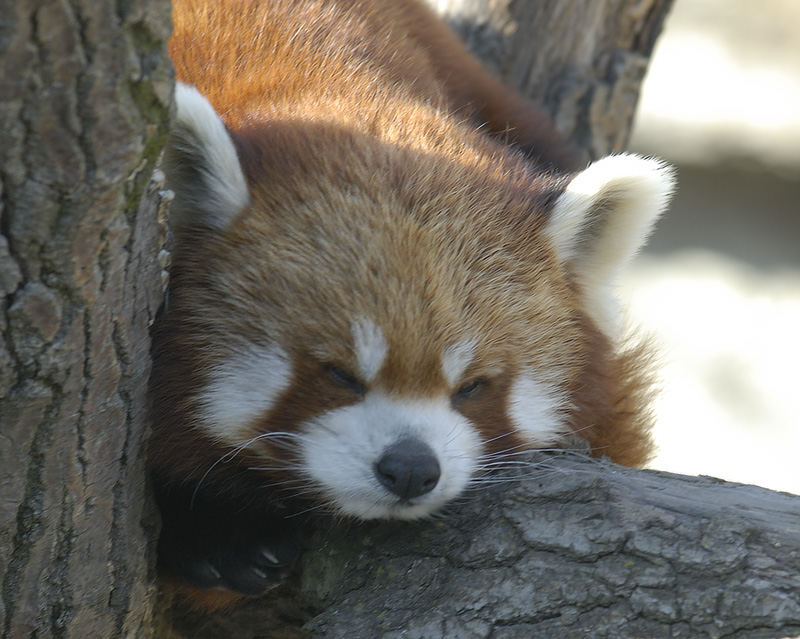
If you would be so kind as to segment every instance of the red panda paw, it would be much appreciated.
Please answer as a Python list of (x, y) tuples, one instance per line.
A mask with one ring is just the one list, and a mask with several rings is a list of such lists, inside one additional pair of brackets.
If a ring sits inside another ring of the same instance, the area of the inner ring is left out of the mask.
[(279, 539), (260, 540), (244, 535), (238, 535), (227, 540), (195, 537), (195, 543), (170, 543), (168, 539), (162, 538), (159, 548), (159, 558), (162, 566), (172, 577), (182, 580), (199, 589), (218, 589), (227, 590), (246, 596), (260, 595), (277, 585), (285, 578), (297, 558), (299, 548), (290, 540)]
[(161, 513), (162, 525), (158, 546), (158, 562), (163, 575), (173, 582), (177, 581), (201, 590), (226, 591), (248, 596), (260, 595), (282, 581), (291, 569), (299, 553), (297, 525), (294, 520), (286, 520), (280, 503), (265, 504), (260, 509), (246, 508), (241, 504), (216, 497), (202, 496), (195, 485), (168, 486), (155, 479), (156, 499)]

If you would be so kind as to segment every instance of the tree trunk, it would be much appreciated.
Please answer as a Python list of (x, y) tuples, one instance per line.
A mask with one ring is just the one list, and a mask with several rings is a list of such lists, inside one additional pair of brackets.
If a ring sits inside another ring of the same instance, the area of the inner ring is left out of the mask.
[[(318, 521), (298, 573), (283, 587), (230, 613), (205, 616), (183, 610), (165, 594), (155, 609), (153, 555), (158, 520), (146, 496), (142, 452), (146, 426), (144, 389), (149, 369), (149, 328), (161, 300), (164, 278), (164, 206), (168, 199), (153, 168), (163, 142), (172, 83), (163, 45), (169, 25), (167, 0), (4, 1), (0, 11), (0, 287), (3, 291), (0, 351), (0, 626), (4, 637), (301, 637), (323, 637), (734, 636), (777, 637), (800, 631), (800, 507), (796, 498), (750, 487), (622, 469), (584, 459), (561, 457), (540, 461), (524, 474), (475, 492), (440, 519), (416, 524), (372, 524), (340, 528)], [(559, 127), (593, 157), (624, 148), (645, 67), (670, 0), (439, 0), (440, 9), (486, 63), (552, 110)]]
[(587, 160), (626, 149), (642, 82), (654, 45), (673, 0), (428, 0), (463, 38), (469, 47), (485, 64), (508, 82), (547, 107), (553, 116), (559, 130), (585, 151)]
[(138, 0), (132, 3), (89, 0), (58, 2), (5, 0), (0, 8), (0, 286), (2, 290), (0, 358), (0, 631), (3, 637), (113, 637), (146, 635), (153, 598), (153, 542), (156, 518), (146, 508), (142, 439), (146, 430), (145, 391), (149, 367), (149, 327), (162, 298), (162, 267), (156, 258), (165, 232), (158, 179), (151, 178), (165, 136), (172, 81), (164, 46), (170, 22), (167, 0)]

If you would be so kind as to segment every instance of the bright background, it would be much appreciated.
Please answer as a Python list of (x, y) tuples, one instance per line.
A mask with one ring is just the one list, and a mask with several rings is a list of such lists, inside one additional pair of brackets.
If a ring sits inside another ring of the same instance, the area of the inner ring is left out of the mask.
[(800, 494), (800, 154), (800, 0), (677, 0), (656, 50), (643, 91), (631, 146), (633, 151), (660, 156), (678, 166), (678, 197), (623, 283), (621, 296), (628, 301), (631, 319), (656, 335), (662, 355), (662, 392), (656, 406), (659, 454), (652, 467), (681, 473), (710, 475)]

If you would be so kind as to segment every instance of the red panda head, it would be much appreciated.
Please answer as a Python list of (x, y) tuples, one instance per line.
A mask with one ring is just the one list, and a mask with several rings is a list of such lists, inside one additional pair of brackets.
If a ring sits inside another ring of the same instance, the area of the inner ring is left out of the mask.
[(614, 458), (616, 442), (608, 433), (628, 375), (618, 356), (619, 329), (611, 290), (617, 273), (642, 245), (673, 188), (670, 170), (657, 161), (627, 155), (608, 157), (569, 177), (539, 174), (514, 153), (448, 123), (439, 140), (405, 140), (318, 123), (264, 123), (230, 134), (211, 105), (193, 87), (177, 86), (177, 121), (167, 156), (168, 179), (175, 192), (174, 222), (176, 242), (169, 306), (156, 340), (154, 393), (156, 430), (191, 433), (216, 447), (183, 466), (198, 478), (234, 464), (258, 486), (276, 482), (289, 493), (311, 494), (343, 513), (363, 518), (425, 516), (461, 493), (478, 471), (520, 448), (555, 446), (565, 434), (579, 429)]

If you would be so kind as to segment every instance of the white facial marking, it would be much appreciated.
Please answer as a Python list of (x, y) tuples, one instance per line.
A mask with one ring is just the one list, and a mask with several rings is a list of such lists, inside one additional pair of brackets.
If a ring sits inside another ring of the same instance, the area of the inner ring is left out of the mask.
[(201, 398), (205, 429), (212, 435), (224, 441), (239, 443), (245, 435), (242, 430), (248, 423), (269, 411), (277, 399), (289, 387), (293, 368), (286, 353), (280, 346), (260, 346), (252, 344), (235, 352), (220, 365), (214, 368), (209, 375), (210, 381)]
[[(477, 431), (465, 417), (453, 410), (445, 398), (433, 400), (404, 400), (391, 397), (379, 391), (371, 391), (360, 403), (336, 409), (312, 419), (303, 426), (304, 435), (301, 440), (303, 465), (308, 476), (318, 485), (341, 512), (365, 519), (381, 518), (412, 519), (426, 516), (461, 493), (474, 472), (480, 452), (480, 441)], [(389, 446), (406, 437), (416, 438), (428, 445), (437, 457), (441, 473), (438, 483), (430, 492), (403, 502), (381, 485), (374, 473), (374, 466)]]
[(382, 365), (388, 349), (387, 343), (379, 326), (364, 317), (354, 321), (351, 327), (358, 367), (358, 371), (364, 381), (369, 382), (374, 380)]
[(566, 429), (564, 422), (563, 414), (567, 399), (564, 394), (556, 389), (536, 380), (530, 373), (522, 373), (514, 382), (510, 391), (508, 408), (509, 416), (520, 434), (529, 439), (533, 443), (540, 446), (554, 443)]
[(442, 369), (446, 379), (451, 387), (455, 385), (461, 378), (474, 357), (476, 344), (475, 340), (469, 339), (460, 341), (445, 348), (442, 357)]

